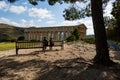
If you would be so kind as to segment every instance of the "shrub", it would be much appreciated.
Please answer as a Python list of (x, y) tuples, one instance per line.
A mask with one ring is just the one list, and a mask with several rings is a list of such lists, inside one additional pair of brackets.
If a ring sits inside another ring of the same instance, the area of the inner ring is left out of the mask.
[(16, 42), (16, 39), (11, 39), (11, 42)]
[(73, 30), (72, 35), (76, 36), (75, 37), (75, 40), (79, 40), (80, 36), (80, 31), (78, 29), (74, 29), (74, 32)]
[(86, 38), (85, 37), (84, 42), (91, 44), (94, 44), (95, 43), (95, 39), (92, 37), (88, 38)]
[(23, 36), (19, 36), (21, 37), (17, 37), (19, 38), (16, 40), (21, 41), (25, 40), (25, 37)]
[(66, 40), (67, 40), (67, 42), (75, 41), (76, 39), (74, 35), (70, 35)]
[(66, 40), (68, 41), (66, 42), (75, 41), (79, 40), (80, 36), (80, 31), (78, 29), (74, 29), (74, 30), (71, 34)]
[(37, 40), (33, 39), (31, 40), (29, 41), (31, 42), (37, 42)]

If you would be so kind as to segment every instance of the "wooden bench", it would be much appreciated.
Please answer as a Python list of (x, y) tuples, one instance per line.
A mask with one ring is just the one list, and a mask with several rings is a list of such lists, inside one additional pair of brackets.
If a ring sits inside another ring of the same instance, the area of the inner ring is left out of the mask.
[[(64, 41), (54, 41), (54, 46), (52, 47), (59, 47), (60, 45), (62, 51), (64, 48)], [(49, 45), (48, 45), (49, 47), (51, 46)]]
[[(16, 55), (18, 55), (18, 51), (19, 49), (32, 49), (32, 48), (42, 48), (43, 51), (45, 52), (44, 48), (43, 48), (43, 44), (42, 41), (39, 41), (39, 42), (30, 42), (30, 41), (18, 41), (16, 42)], [(54, 41), (54, 46), (53, 47), (58, 47), (59, 46), (61, 47), (61, 49), (64, 49), (64, 41)], [(48, 44), (48, 47), (50, 47), (50, 45)], [(49, 42), (48, 43), (49, 43)]]

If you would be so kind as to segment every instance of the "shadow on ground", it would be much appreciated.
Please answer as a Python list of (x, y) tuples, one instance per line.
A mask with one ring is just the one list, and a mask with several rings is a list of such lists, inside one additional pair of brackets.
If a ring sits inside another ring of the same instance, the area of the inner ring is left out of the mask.
[[(24, 54), (17, 56), (9, 56), (5, 58), (1, 58), (0, 61), (0, 80), (5, 80), (3, 79), (12, 80), (45, 80), (120, 80), (120, 64), (115, 65), (111, 67), (107, 67), (103, 66), (93, 65), (91, 61), (86, 61), (86, 60), (82, 58), (78, 58), (57, 60), (55, 62), (45, 61), (47, 60), (42, 60), (38, 58), (36, 58), (22, 62), (18, 61), (15, 60), (15, 58), (22, 56), (35, 56), (40, 52), (36, 52), (28, 54), (22, 55)], [(33, 76), (33, 75), (29, 74), (33, 72), (35, 73), (34, 77), (29, 77), (31, 76)], [(24, 73), (26, 68), (29, 70), (25, 72), (28, 74), (26, 74)], [(22, 73), (24, 76), (21, 76)], [(28, 78), (28, 75), (31, 75), (29, 76)], [(23, 70), (23, 73), (22, 72)]]

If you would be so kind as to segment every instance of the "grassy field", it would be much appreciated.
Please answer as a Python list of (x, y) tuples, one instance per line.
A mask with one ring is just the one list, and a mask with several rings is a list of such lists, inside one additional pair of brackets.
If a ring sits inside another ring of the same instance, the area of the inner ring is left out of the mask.
[(15, 43), (14, 42), (10, 43), (12, 42), (3, 42), (5, 43), (0, 43), (0, 51), (8, 50), (16, 48), (15, 47)]

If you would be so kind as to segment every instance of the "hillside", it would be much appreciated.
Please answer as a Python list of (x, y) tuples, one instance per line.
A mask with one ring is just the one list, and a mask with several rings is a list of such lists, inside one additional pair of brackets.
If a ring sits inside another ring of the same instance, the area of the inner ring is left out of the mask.
[(24, 28), (22, 28), (10, 25), (6, 24), (0, 24), (0, 41), (5, 41), (12, 40), (16, 40), (19, 36), (23, 36), (24, 34)]

